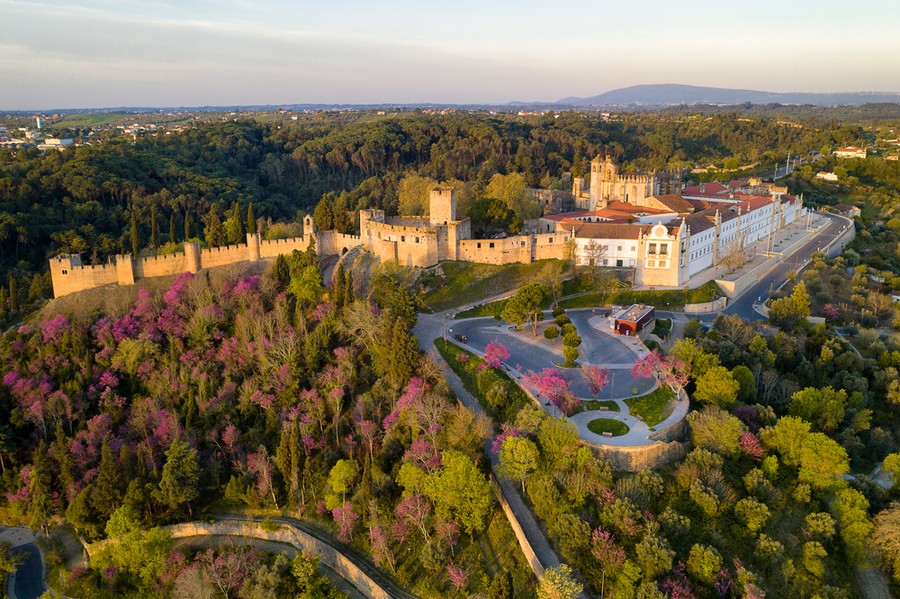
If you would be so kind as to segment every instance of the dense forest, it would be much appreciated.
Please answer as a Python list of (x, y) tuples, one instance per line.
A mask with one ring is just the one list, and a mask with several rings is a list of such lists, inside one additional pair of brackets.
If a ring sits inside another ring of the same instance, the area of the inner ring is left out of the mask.
[(6, 284), (7, 304), (34, 307), (50, 294), (46, 259), (60, 253), (80, 253), (87, 262), (104, 263), (110, 255), (137, 251), (161, 253), (174, 251), (186, 239), (197, 239), (210, 246), (241, 241), (240, 226), (226, 232), (221, 225), (236, 211), (245, 215), (251, 203), (263, 222), (295, 219), (299, 212), (310, 212), (324, 197), (342, 230), (353, 230), (356, 210), (374, 206), (394, 215), (400, 208), (401, 181), (407, 174), (464, 187), (473, 201), (483, 198), (493, 175), (516, 175), (529, 187), (552, 187), (565, 173), (584, 174), (596, 153), (610, 152), (627, 167), (657, 169), (721, 163), (728, 158), (743, 164), (761, 160), (771, 162), (784, 156), (861, 139), (859, 126), (791, 127), (770, 118), (744, 118), (732, 113), (711, 116), (646, 114), (624, 115), (611, 122), (592, 114), (563, 113), (541, 117), (407, 114), (381, 118), (367, 112), (310, 115), (298, 121), (269, 119), (201, 122), (179, 133), (114, 137), (104, 143), (42, 154), (36, 150), (0, 151), (0, 276)]

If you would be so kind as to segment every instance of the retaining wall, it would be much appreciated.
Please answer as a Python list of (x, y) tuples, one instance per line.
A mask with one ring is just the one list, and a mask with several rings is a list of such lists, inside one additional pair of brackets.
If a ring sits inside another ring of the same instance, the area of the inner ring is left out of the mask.
[(650, 469), (682, 459), (688, 453), (689, 443), (683, 442), (657, 442), (650, 445), (621, 447), (596, 444), (584, 441), (596, 455), (608, 461), (613, 469), (617, 471), (636, 472), (641, 470)]
[(516, 537), (522, 551), (532, 570), (538, 578), (543, 577), (545, 570), (545, 566), (541, 563), (529, 541), (516, 516), (506, 499), (493, 472), (490, 478), (491, 486)]
[(685, 304), (683, 312), (688, 313), (707, 313), (717, 311), (723, 309), (727, 303), (727, 297), (721, 297), (711, 302), (689, 304)]
[[(363, 571), (351, 560), (334, 547), (292, 525), (279, 523), (277, 530), (271, 531), (265, 530), (257, 522), (231, 521), (223, 521), (210, 524), (199, 522), (178, 524), (166, 527), (170, 532), (173, 539), (207, 536), (230, 536), (249, 537), (284, 543), (299, 549), (305, 550), (320, 557), (321, 562), (336, 572), (343, 578), (352, 584), (367, 597), (374, 599), (392, 599), (392, 595), (382, 586)], [(114, 540), (107, 540), (87, 545), (88, 554), (92, 557), (102, 548), (118, 541)]]

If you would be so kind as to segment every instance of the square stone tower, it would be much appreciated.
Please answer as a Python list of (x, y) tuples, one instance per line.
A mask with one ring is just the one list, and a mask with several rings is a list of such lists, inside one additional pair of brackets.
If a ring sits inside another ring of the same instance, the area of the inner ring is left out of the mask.
[(432, 227), (441, 225), (445, 225), (456, 220), (456, 201), (455, 190), (451, 187), (438, 187), (431, 190), (430, 194), (429, 211), (430, 224)]

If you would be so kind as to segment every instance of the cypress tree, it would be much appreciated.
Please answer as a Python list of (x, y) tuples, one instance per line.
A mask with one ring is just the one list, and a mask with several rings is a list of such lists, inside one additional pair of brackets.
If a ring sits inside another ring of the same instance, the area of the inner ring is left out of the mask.
[(184, 236), (185, 242), (193, 237), (192, 230), (192, 221), (191, 216), (189, 212), (185, 212), (184, 221)]
[(176, 232), (176, 227), (175, 214), (173, 211), (170, 216), (169, 229), (169, 243), (177, 243)]
[(150, 244), (153, 249), (157, 248), (159, 244), (159, 238), (158, 215), (157, 209), (155, 205), (151, 205), (151, 231)]
[(225, 234), (223, 226), (217, 211), (214, 207), (209, 218), (209, 223), (205, 230), (205, 238), (206, 244), (210, 247), (217, 247), (223, 245)]
[(9, 304), (7, 291), (5, 287), (0, 286), (0, 321), (4, 321), (8, 317), (9, 309)]
[(11, 273), (9, 276), (9, 303), (11, 311), (19, 311), (19, 306), (18, 289), (17, 282), (14, 276)]
[(345, 278), (343, 265), (339, 263), (336, 269), (332, 292), (333, 302), (335, 307), (339, 308), (345, 305), (345, 300), (343, 295), (345, 290)]
[(33, 462), (29, 482), (30, 508), (28, 512), (30, 516), (30, 525), (33, 530), (43, 529), (46, 534), (49, 520), (53, 513), (53, 490), (51, 473), (46, 443), (41, 441), (33, 457)]
[(279, 254), (276, 258), (272, 270), (272, 276), (277, 284), (280, 291), (284, 291), (290, 282), (290, 269), (287, 258), (284, 254)]
[(130, 230), (130, 234), (132, 254), (133, 258), (137, 258), (139, 254), (141, 242), (137, 221), (137, 216), (135, 208), (132, 208), (131, 213)]
[(120, 473), (112, 450), (107, 439), (104, 438), (101, 451), (101, 459), (98, 469), (91, 498), (94, 509), (107, 519), (119, 506), (122, 498), (122, 490), (120, 484)]
[(252, 202), (250, 202), (248, 206), (247, 215), (247, 220), (246, 227), (247, 233), (252, 234), (257, 234), (257, 227), (256, 218)]
[(355, 295), (352, 271), (347, 271), (345, 277), (345, 289), (343, 293), (343, 297), (344, 305), (348, 306), (355, 301)]

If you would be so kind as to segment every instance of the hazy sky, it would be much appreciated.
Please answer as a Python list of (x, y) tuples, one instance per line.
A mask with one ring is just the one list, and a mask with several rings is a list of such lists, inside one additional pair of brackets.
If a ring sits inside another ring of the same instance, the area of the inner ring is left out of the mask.
[(170, 0), (0, 0), (0, 109), (38, 109), (80, 107), (392, 102), (503, 103), (513, 100), (553, 101), (568, 96), (590, 96), (621, 87), (645, 83), (676, 83), (782, 91), (900, 91), (900, 2), (896, 0), (759, 0), (739, 3), (726, 0), (619, 0), (564, 0), (555, 2), (472, 0), (336, 0), (332, 1)]

